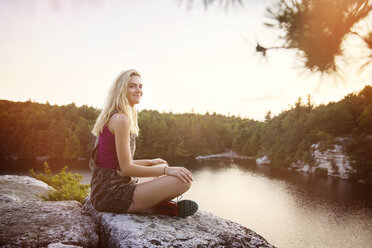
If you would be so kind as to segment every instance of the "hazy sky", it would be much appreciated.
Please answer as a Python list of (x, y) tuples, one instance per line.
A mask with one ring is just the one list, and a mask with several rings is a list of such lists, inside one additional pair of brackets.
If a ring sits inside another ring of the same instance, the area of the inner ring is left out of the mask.
[(235, 115), (262, 120), (267, 110), (277, 114), (295, 102), (298, 97), (305, 99), (307, 94), (311, 94), (315, 103), (325, 103), (338, 100), (350, 92), (360, 90), (367, 84), (371, 84), (370, 71), (359, 73), (350, 64), (344, 76), (345, 80), (336, 82), (333, 77), (325, 77), (321, 81), (318, 74), (304, 73), (293, 51), (270, 51), (268, 59), (264, 59), (254, 52), (256, 41), (261, 41), (265, 45), (276, 44), (276, 33), (264, 26), (263, 22), (268, 20), (265, 16), (265, 7), (273, 1), (253, 0), (243, 8), (230, 8), (227, 12), (223, 7), (213, 6), (206, 11), (199, 3), (187, 12), (186, 0), (120, 0), (1, 0), (0, 5), (0, 99), (19, 101), (31, 100), (44, 103), (48, 101), (52, 104), (67, 104), (74, 102), (79, 106), (84, 104), (101, 108), (109, 87), (118, 74), (125, 69), (134, 68), (142, 72), (144, 87), (144, 97), (138, 109), (156, 109), (160, 111), (187, 112), (193, 110), (200, 113), (213, 112)]

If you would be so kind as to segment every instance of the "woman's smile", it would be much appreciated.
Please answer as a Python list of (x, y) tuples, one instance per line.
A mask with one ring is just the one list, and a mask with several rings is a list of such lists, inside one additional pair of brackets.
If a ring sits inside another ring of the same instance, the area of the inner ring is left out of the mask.
[(140, 77), (136, 76), (132, 76), (129, 83), (128, 82), (127, 91), (127, 98), (130, 105), (133, 106), (136, 104), (140, 103), (141, 98), (143, 94), (142, 87), (142, 80)]

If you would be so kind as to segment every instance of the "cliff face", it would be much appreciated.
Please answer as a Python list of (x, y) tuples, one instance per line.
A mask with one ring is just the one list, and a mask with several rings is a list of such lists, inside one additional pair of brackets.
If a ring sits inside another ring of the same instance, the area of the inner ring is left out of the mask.
[(339, 144), (334, 145), (332, 149), (320, 150), (321, 143), (312, 144), (310, 152), (314, 160), (314, 164), (312, 166), (300, 161), (290, 164), (290, 169), (300, 171), (317, 173), (321, 174), (325, 174), (345, 179), (349, 178), (351, 174), (357, 171), (351, 166), (351, 162), (350, 158), (346, 153), (345, 149), (347, 140), (346, 138), (338, 138)]
[[(350, 157), (346, 153), (345, 148), (347, 143), (349, 139), (340, 137), (336, 140), (340, 143), (335, 145), (330, 149), (321, 150), (321, 144), (319, 143), (314, 144), (311, 146), (310, 153), (314, 161), (314, 165), (307, 164), (300, 160), (296, 162), (289, 165), (288, 170), (330, 175), (331, 176), (339, 177), (344, 179), (348, 179), (351, 175), (357, 171), (351, 166), (351, 161)], [(270, 164), (270, 160), (265, 156), (256, 160), (256, 164), (262, 165), (263, 164)]]
[(346, 153), (344, 144), (340, 145), (334, 145), (333, 149), (328, 149), (324, 151), (320, 151), (319, 148), (320, 144), (319, 143), (312, 145), (311, 149), (314, 160), (316, 165), (320, 168), (327, 170), (328, 174), (340, 177), (345, 179), (349, 179), (350, 174), (357, 172), (351, 165), (351, 159)]
[(195, 214), (184, 219), (176, 217), (161, 215), (155, 215), (148, 212), (140, 214), (121, 214), (103, 213), (95, 211), (88, 197), (83, 207), (76, 201), (65, 201), (57, 202), (43, 201), (39, 196), (45, 194), (51, 188), (43, 182), (27, 176), (6, 176), (0, 176), (0, 247), (107, 247), (111, 248), (122, 247), (260, 247), (273, 247), (264, 238), (252, 231), (234, 222), (220, 218), (204, 211), (200, 211)]

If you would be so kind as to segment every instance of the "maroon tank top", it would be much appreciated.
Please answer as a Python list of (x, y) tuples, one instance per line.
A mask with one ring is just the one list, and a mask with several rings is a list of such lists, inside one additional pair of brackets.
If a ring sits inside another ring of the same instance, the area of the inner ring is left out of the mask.
[[(119, 162), (117, 156), (115, 141), (115, 136), (109, 129), (107, 124), (105, 124), (103, 128), (102, 132), (99, 137), (97, 155), (97, 166), (108, 169), (115, 169), (119, 167)], [(134, 157), (135, 147), (135, 135), (131, 133), (130, 140), (130, 146), (132, 158)]]

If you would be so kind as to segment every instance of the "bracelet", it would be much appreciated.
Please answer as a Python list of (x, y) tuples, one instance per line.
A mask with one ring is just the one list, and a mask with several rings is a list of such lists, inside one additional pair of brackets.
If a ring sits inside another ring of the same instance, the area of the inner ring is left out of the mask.
[(163, 175), (165, 175), (165, 172), (166, 166), (164, 166), (164, 170)]

